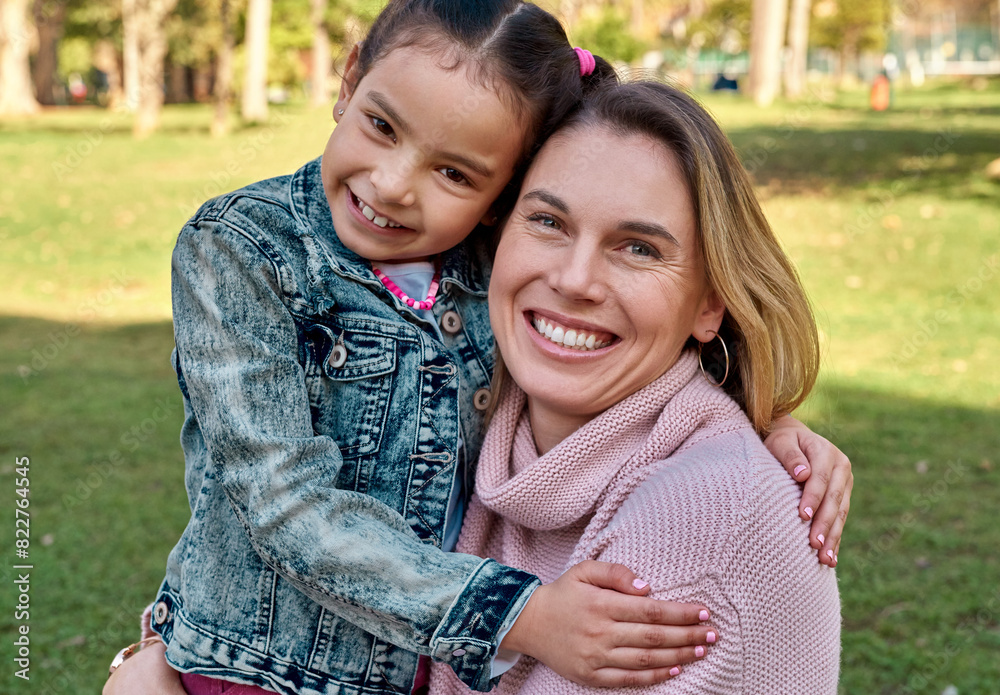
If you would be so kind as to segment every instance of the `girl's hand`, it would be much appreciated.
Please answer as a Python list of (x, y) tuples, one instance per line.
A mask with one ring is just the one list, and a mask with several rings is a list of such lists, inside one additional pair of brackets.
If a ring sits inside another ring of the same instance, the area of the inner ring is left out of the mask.
[(823, 437), (815, 433), (793, 417), (787, 415), (774, 421), (774, 428), (763, 444), (779, 460), (794, 479), (805, 484), (799, 508), (801, 519), (812, 519), (810, 538), (811, 546), (819, 550), (819, 561), (831, 567), (836, 566), (843, 529), (848, 515), (853, 479), (850, 460), (835, 446)]
[(624, 687), (653, 685), (680, 674), (679, 666), (704, 656), (707, 645), (718, 640), (717, 630), (698, 624), (709, 618), (708, 609), (701, 605), (675, 603), (648, 598), (649, 586), (622, 565), (586, 560), (573, 567), (554, 582), (537, 588), (503, 641), (502, 647), (534, 657), (565, 678), (583, 685), (602, 687)]
[(139, 693), (146, 695), (188, 695), (182, 684), (180, 674), (169, 665), (165, 658), (165, 646), (161, 641), (147, 646), (126, 660), (121, 665), (111, 676), (103, 688), (102, 695), (135, 695)]

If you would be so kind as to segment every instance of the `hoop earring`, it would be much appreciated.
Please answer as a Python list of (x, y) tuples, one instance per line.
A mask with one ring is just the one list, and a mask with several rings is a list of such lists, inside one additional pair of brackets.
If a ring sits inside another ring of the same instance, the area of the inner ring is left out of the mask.
[(723, 339), (714, 331), (710, 331), (720, 342), (723, 348), (726, 360), (726, 365), (725, 372), (722, 379), (717, 383), (713, 381), (708, 375), (703, 364), (702, 357), (702, 348), (706, 343), (699, 342), (698, 359), (699, 366), (706, 381), (714, 386), (721, 387), (727, 380), (730, 369), (730, 360), (727, 347)]

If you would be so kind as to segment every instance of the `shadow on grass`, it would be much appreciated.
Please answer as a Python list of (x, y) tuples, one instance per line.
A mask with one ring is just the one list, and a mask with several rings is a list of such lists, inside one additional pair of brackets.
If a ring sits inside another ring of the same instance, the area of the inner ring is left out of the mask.
[[(39, 689), (48, 692), (98, 692), (109, 653), (134, 640), (136, 618), (162, 578), (165, 559), (187, 521), (182, 455), (177, 439), (182, 417), (181, 401), (169, 360), (173, 336), (169, 322), (122, 326), (71, 326), (32, 318), (0, 317), (0, 396), (5, 417), (0, 422), (0, 464), (12, 475), (14, 457), (31, 456), (32, 559), (39, 569), (33, 583), (32, 642)], [(939, 693), (951, 683), (962, 692), (989, 692), (1000, 679), (1000, 595), (998, 591), (1000, 532), (995, 522), (1000, 497), (1000, 413), (871, 391), (854, 383), (826, 381), (812, 397), (803, 417), (852, 456), (856, 478), (853, 505), (838, 569), (844, 614), (843, 693)], [(0, 617), (0, 630), (14, 629), (9, 611)], [(3, 691), (15, 692), (10, 675)]]
[(834, 193), (844, 190), (863, 190), (870, 187), (900, 186), (900, 192), (949, 194), (957, 193), (966, 198), (1000, 199), (1000, 186), (987, 180), (984, 171), (987, 164), (998, 156), (996, 133), (982, 130), (959, 130), (943, 122), (939, 130), (862, 127), (841, 128), (767, 127), (736, 128), (727, 130), (745, 165), (759, 185), (766, 187), (766, 193)]

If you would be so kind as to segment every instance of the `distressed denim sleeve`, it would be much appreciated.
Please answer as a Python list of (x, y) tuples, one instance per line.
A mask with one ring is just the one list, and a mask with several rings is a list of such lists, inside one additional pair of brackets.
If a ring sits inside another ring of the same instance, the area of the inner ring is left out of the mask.
[(332, 438), (314, 433), (295, 323), (283, 298), (294, 279), (264, 235), (251, 233), (247, 227), (202, 215), (182, 230), (173, 257), (172, 293), (179, 373), (218, 478), (254, 549), (269, 566), (322, 606), (381, 639), (447, 663), (466, 684), (479, 691), (490, 688), (490, 658), (496, 649), (497, 635), (511, 611), (519, 610), (538, 582), (534, 576), (478, 557), (444, 551), (422, 542), (397, 512), (370, 496), (333, 486), (343, 460)]

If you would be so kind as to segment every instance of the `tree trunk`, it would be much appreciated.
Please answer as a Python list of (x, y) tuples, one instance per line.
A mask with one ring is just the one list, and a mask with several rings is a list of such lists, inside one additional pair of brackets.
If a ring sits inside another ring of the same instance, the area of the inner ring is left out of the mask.
[(119, 55), (113, 43), (105, 38), (96, 43), (94, 50), (94, 67), (105, 73), (108, 84), (107, 107), (113, 110), (117, 110), (123, 107), (124, 96), (121, 67), (119, 63)]
[(270, 22), (271, 18), (271, 0), (249, 0), (246, 19), (246, 36), (245, 40), (246, 68), (242, 98), (242, 115), (245, 120), (252, 122), (262, 122), (267, 120), (268, 114), (267, 87), (267, 72)]
[(39, 109), (39, 105), (34, 96), (29, 60), (29, 54), (33, 37), (27, 14), (29, 0), (0, 0), (0, 114), (9, 115), (24, 115), (36, 113)]
[(138, 106), (140, 85), (139, 73), (140, 67), (139, 42), (139, 4), (142, 0), (123, 0), (122, 5), (123, 39), (123, 76), (124, 108), (131, 112), (135, 112)]
[(749, 83), (750, 94), (759, 106), (766, 106), (772, 103), (780, 88), (781, 78), (781, 56), (785, 29), (787, 9), (787, 0), (753, 0), (752, 8)]
[(331, 70), (331, 55), (329, 35), (325, 22), (328, 0), (311, 0), (311, 14), (313, 33), (311, 79), (311, 104), (318, 107), (328, 104), (330, 97), (329, 83)]
[(144, 137), (155, 131), (158, 125), (164, 99), (163, 88), (164, 60), (167, 50), (167, 44), (164, 21), (178, 0), (123, 0), (123, 22), (125, 55), (126, 97), (128, 105), (136, 111), (132, 134), (137, 137)]
[(811, 0), (792, 0), (788, 32), (788, 59), (785, 69), (785, 87), (786, 95), (791, 98), (797, 98), (802, 94), (805, 88), (808, 50), (809, 22), (811, 11)]
[(220, 19), (222, 27), (222, 44), (217, 55), (216, 70), (213, 99), (214, 103), (214, 110), (211, 131), (213, 137), (222, 137), (229, 133), (229, 119), (233, 77), (234, 37), (232, 23), (230, 0), (221, 0), (220, 11)]
[(45, 0), (34, 0), (33, 11), (35, 25), (38, 32), (39, 45), (33, 68), (33, 79), (35, 93), (39, 102), (44, 105), (54, 105), (56, 76), (58, 65), (58, 43), (62, 36), (66, 11), (66, 0), (54, 2)]
[(187, 103), (191, 101), (189, 85), (189, 71), (187, 66), (169, 60), (168, 73), (169, 77), (167, 89), (167, 97), (166, 101), (169, 103)]

